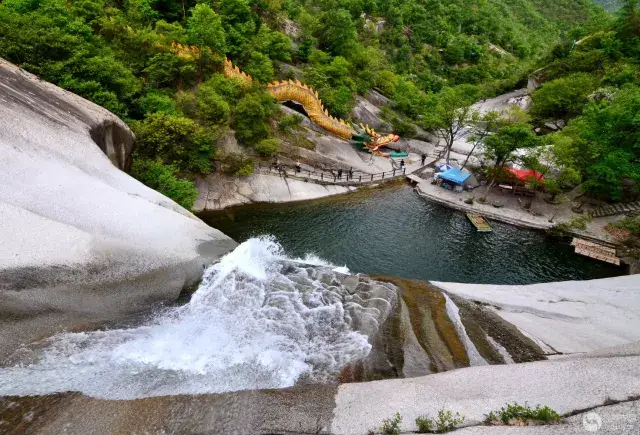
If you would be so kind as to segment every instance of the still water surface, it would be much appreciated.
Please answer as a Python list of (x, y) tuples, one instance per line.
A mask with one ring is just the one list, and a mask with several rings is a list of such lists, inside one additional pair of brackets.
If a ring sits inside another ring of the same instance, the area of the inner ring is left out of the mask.
[(478, 233), (463, 214), (430, 202), (420, 197), (407, 184), (314, 201), (285, 204), (248, 206), (201, 216), (208, 223), (240, 242), (255, 236), (269, 234), (276, 236), (289, 256), (302, 256), (311, 252), (335, 264), (347, 266), (351, 271), (372, 274), (382, 274), (441, 281), (504, 284), (524, 284), (564, 280), (603, 278), (622, 274), (621, 268), (576, 255), (570, 245), (547, 238), (543, 232), (524, 229), (492, 221), (493, 233)]

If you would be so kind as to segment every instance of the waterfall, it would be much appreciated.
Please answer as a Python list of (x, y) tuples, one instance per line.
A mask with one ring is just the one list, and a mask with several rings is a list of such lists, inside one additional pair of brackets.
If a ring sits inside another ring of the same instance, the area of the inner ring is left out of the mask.
[[(160, 395), (213, 393), (246, 389), (277, 388), (292, 386), (299, 380), (324, 381), (333, 377), (349, 362), (366, 357), (371, 348), (366, 336), (350, 328), (343, 304), (344, 289), (335, 278), (345, 268), (337, 268), (317, 258), (295, 259), (287, 258), (278, 244), (270, 237), (249, 239), (206, 270), (201, 283), (187, 305), (163, 309), (145, 323), (134, 328), (59, 334), (33, 347), (21, 349), (12, 359), (20, 362), (13, 366), (0, 369), (0, 395), (28, 395), (70, 391), (78, 391), (97, 398), (128, 399)], [(324, 267), (309, 267), (310, 262)]]

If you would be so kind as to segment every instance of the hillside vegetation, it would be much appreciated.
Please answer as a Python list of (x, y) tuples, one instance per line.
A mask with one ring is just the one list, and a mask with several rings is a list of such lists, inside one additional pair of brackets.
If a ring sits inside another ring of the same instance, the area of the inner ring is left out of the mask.
[[(615, 60), (611, 50), (626, 42), (614, 31), (605, 31), (575, 51), (561, 41), (574, 41), (610, 25), (612, 17), (589, 0), (306, 0), (3, 0), (0, 4), (0, 56), (43, 78), (109, 109), (129, 123), (139, 140), (132, 173), (146, 183), (189, 207), (194, 200), (192, 176), (211, 172), (213, 158), (219, 158), (225, 171), (242, 174), (251, 173), (252, 161), (242, 154), (216, 156), (215, 141), (230, 127), (235, 128), (239, 142), (249, 150), (274, 150), (278, 144), (258, 145), (272, 136), (270, 119), (279, 116), (273, 100), (260, 86), (246, 87), (221, 75), (222, 59), (226, 56), (260, 82), (295, 77), (315, 87), (333, 115), (347, 118), (356, 96), (375, 87), (392, 99), (394, 127), (402, 134), (410, 135), (414, 124), (429, 129), (441, 122), (433, 117), (440, 109), (482, 97), (489, 97), (523, 84), (529, 72), (538, 67), (554, 46), (550, 79), (563, 75), (561, 62), (572, 62), (571, 69), (591, 73), (592, 63), (573, 64), (575, 53), (590, 50), (613, 61), (622, 75), (634, 69), (636, 52), (625, 48)], [(176, 43), (197, 48), (188, 55), (174, 47)], [(599, 65), (598, 81), (610, 76), (606, 65)], [(619, 78), (602, 83), (622, 86)], [(603, 49), (596, 41), (606, 41)]]

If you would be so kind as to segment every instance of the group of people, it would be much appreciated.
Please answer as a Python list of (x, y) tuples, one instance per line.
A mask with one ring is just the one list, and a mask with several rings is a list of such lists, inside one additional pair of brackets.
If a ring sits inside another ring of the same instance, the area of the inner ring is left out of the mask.
[[(286, 173), (285, 169), (280, 163), (278, 158), (274, 156), (272, 164), (273, 168), (280, 173)], [(352, 180), (354, 171), (352, 166), (346, 173), (346, 180)], [(301, 173), (302, 167), (299, 161), (296, 161), (295, 165), (295, 169), (296, 173)], [(337, 170), (337, 174), (336, 178), (341, 180), (344, 173), (343, 169), (341, 168)], [(423, 153), (421, 156), (421, 166), (424, 166), (427, 156)], [(400, 169), (404, 169), (406, 165), (404, 159), (401, 159), (399, 163)]]

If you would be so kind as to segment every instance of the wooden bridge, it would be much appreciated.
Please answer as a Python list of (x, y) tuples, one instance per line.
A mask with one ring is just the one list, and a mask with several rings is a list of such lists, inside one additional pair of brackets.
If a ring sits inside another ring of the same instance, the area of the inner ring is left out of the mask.
[(371, 174), (358, 171), (353, 171), (353, 177), (349, 176), (349, 171), (343, 171), (340, 178), (336, 171), (324, 171), (313, 169), (302, 169), (298, 171), (294, 168), (281, 166), (279, 171), (274, 165), (269, 165), (261, 163), (255, 167), (255, 173), (276, 176), (280, 176), (323, 185), (333, 185), (354, 186), (380, 183), (405, 178), (407, 174), (407, 167)]

